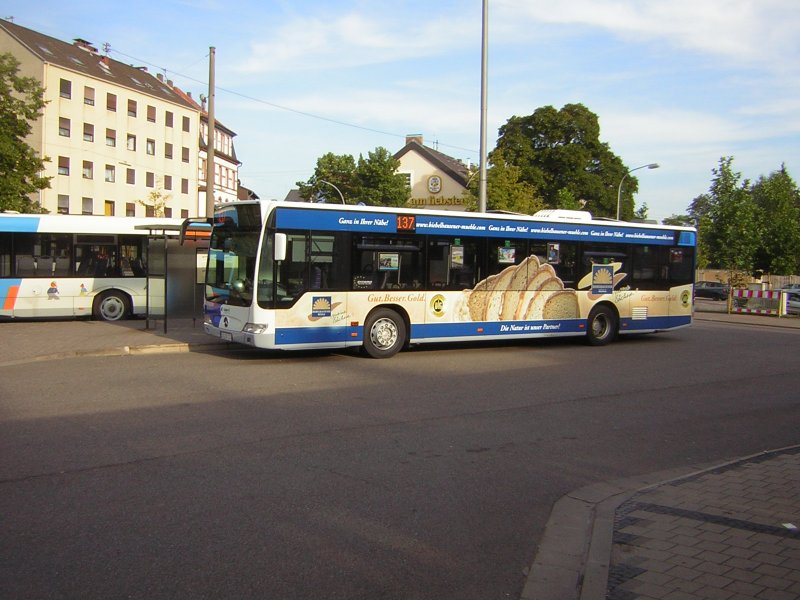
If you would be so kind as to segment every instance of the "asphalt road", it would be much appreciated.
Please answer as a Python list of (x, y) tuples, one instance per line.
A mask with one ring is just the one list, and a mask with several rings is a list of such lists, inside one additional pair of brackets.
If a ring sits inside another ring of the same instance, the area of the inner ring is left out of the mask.
[(431, 598), (486, 599), (519, 597), (553, 503), (567, 492), (592, 483), (693, 464), (722, 460), (798, 443), (800, 416), (800, 331), (699, 322), (686, 330), (625, 340), (606, 348), (590, 348), (575, 340), (461, 348), (427, 347), (378, 362), (347, 353), (288, 355), (244, 352), (68, 359), (0, 369), (0, 598)]

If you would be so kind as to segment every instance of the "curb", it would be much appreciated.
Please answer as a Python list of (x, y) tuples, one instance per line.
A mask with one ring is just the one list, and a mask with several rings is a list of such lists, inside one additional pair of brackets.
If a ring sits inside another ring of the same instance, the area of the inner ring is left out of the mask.
[(671, 469), (634, 477), (593, 484), (566, 494), (555, 503), (519, 600), (603, 600), (606, 596), (613, 537), (614, 519), (617, 508), (637, 493), (681, 480), (695, 477), (740, 463), (800, 449), (800, 445), (764, 451), (722, 463), (716, 462)]
[(135, 346), (130, 345), (93, 350), (72, 351), (54, 354), (37, 356), (16, 360), (0, 362), (0, 368), (47, 361), (73, 358), (96, 357), (109, 357), (154, 354), (172, 354), (193, 352), (213, 349), (222, 346), (218, 343), (199, 343), (176, 342), (161, 344), (151, 344)]

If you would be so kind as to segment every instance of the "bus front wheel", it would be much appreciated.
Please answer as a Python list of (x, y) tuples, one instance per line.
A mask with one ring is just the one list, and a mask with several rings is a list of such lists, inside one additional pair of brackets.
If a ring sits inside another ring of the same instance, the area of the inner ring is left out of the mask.
[(118, 321), (128, 318), (130, 311), (130, 301), (124, 293), (113, 291), (107, 291), (97, 296), (93, 304), (93, 315), (95, 319), (106, 321)]
[(618, 320), (615, 312), (611, 307), (601, 305), (594, 308), (590, 314), (587, 323), (587, 341), (590, 345), (597, 346), (605, 345), (611, 342), (616, 338), (618, 330)]
[(363, 347), (367, 354), (373, 358), (388, 358), (395, 355), (405, 344), (406, 336), (406, 328), (405, 323), (401, 316), (391, 309), (378, 309), (369, 316), (365, 324)]

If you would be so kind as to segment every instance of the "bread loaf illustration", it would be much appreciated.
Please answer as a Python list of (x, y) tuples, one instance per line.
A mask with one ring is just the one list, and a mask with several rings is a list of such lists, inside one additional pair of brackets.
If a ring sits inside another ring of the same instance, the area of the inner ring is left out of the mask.
[(512, 265), (500, 272), (481, 281), (471, 290), (463, 290), (462, 307), (457, 313), (457, 319), (479, 321), (516, 320), (569, 319), (579, 318), (579, 306), (575, 290), (567, 289), (550, 264), (542, 263), (535, 255), (527, 258), (518, 265)]

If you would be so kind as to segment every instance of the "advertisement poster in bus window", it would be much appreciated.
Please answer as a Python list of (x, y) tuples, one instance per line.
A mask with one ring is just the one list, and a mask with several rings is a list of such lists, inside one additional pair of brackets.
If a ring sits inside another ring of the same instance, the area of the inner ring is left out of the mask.
[(547, 262), (551, 264), (560, 264), (560, 245), (557, 243), (549, 243), (547, 253)]
[(514, 264), (515, 260), (516, 248), (512, 247), (499, 247), (498, 250), (498, 263), (503, 264)]
[(451, 246), (451, 268), (462, 268), (464, 265), (464, 246)]
[(592, 264), (592, 293), (598, 295), (611, 294), (613, 291), (613, 265), (606, 265)]
[(383, 253), (383, 252), (379, 254), (379, 271), (397, 271), (399, 268), (399, 253)]

